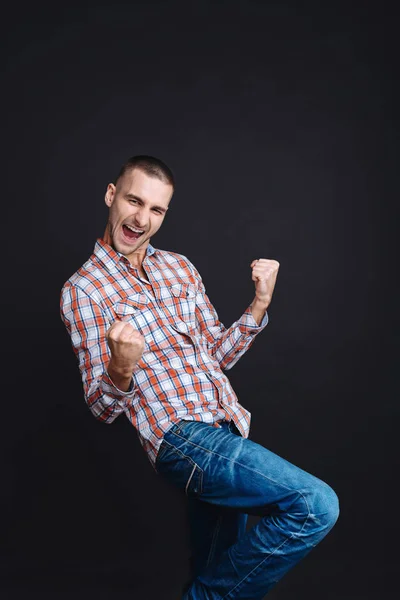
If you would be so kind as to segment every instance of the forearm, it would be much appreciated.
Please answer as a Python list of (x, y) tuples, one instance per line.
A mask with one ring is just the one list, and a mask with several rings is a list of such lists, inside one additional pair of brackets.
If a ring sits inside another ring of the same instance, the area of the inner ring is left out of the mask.
[(202, 336), (206, 341), (209, 354), (218, 361), (222, 369), (230, 369), (251, 345), (255, 337), (268, 323), (267, 304), (255, 298), (252, 303), (241, 317), (227, 329), (222, 324), (214, 307), (208, 297), (198, 271), (191, 265), (198, 283), (198, 288), (196, 296), (196, 321)]
[(268, 307), (268, 304), (258, 300), (256, 296), (251, 305), (251, 312), (253, 317), (257, 323), (259, 325), (260, 325), (265, 315), (265, 313)]
[[(231, 326), (226, 332), (223, 340), (214, 346), (214, 355), (220, 364), (221, 368), (225, 370), (232, 368), (243, 354), (249, 349), (258, 333), (268, 324), (268, 315), (264, 304), (262, 309), (257, 303), (254, 307), (253, 302), (246, 310), (242, 317)], [(253, 313), (253, 309), (256, 313), (254, 317)], [(259, 317), (259, 321), (255, 320)]]

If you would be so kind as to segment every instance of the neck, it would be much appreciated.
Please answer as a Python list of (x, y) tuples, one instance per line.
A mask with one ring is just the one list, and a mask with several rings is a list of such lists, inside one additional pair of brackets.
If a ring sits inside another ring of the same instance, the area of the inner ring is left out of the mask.
[(131, 259), (129, 259), (131, 266), (139, 270), (142, 268), (142, 261), (139, 262), (139, 261)]
[(128, 255), (126, 255), (126, 257), (132, 265), (138, 269), (142, 267), (142, 263), (146, 255), (146, 254), (147, 244), (145, 248), (141, 248), (138, 250)]

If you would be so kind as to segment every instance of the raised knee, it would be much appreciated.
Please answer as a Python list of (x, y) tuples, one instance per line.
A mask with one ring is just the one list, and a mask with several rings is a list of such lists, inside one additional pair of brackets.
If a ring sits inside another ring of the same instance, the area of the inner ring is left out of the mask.
[(333, 527), (337, 520), (339, 515), (339, 502), (338, 497), (334, 490), (322, 481), (311, 490), (310, 499), (310, 512), (319, 524), (319, 526), (328, 531)]

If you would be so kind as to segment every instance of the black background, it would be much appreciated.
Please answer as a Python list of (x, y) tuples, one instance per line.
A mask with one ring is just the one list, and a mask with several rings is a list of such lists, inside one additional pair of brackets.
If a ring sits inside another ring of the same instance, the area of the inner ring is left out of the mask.
[(395, 96), (397, 35), (392, 5), (382, 3), (242, 2), (172, 2), (72, 4), (15, 3), (3, 14), (2, 204), (5, 210), (2, 291), (2, 496), (1, 592), (3, 598), (102, 599), (137, 598), (175, 600), (188, 571), (184, 499), (160, 482), (142, 450), (134, 430), (122, 416), (110, 428), (96, 421), (85, 406), (79, 373), (68, 336), (59, 317), (59, 292), (65, 280), (88, 258), (107, 221), (104, 191), (128, 156), (145, 153), (160, 157), (174, 170), (178, 185), (167, 218), (152, 244), (185, 255), (197, 266), (222, 322), (228, 326), (241, 315), (254, 296), (249, 263), (256, 257), (275, 258), (281, 265), (267, 326), (249, 351), (228, 374), (241, 403), (252, 412), (251, 438), (328, 482), (340, 496), (341, 516), (329, 536), (285, 577), (267, 597), (273, 600), (294, 598), (355, 600), (395, 598), (391, 580), (398, 563), (396, 480), (398, 476), (397, 444), (398, 388), (394, 377), (397, 273), (394, 254), (398, 120)]

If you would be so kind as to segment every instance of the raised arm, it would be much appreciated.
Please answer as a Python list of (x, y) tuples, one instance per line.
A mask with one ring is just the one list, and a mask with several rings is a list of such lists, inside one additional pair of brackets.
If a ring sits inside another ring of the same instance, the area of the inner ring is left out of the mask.
[(264, 329), (268, 322), (268, 315), (265, 309), (259, 324), (255, 319), (252, 312), (254, 301), (246, 310), (241, 317), (227, 329), (219, 319), (218, 315), (207, 294), (201, 276), (195, 267), (190, 263), (191, 269), (195, 277), (197, 283), (196, 306), (196, 321), (202, 335), (207, 342), (209, 352), (219, 363), (222, 369), (229, 370), (250, 347), (258, 333)]

